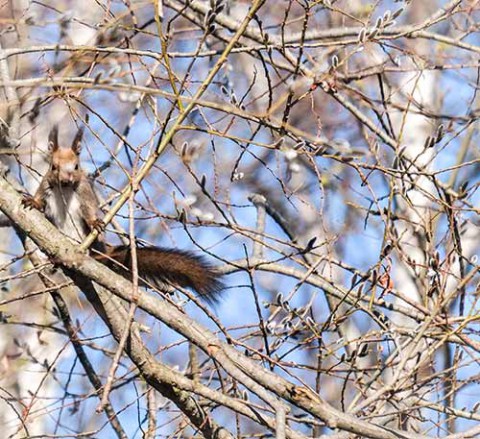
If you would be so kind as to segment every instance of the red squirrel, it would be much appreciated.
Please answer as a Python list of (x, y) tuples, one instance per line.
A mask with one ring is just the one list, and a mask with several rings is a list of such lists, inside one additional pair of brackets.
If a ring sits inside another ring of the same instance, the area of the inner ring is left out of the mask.
[[(79, 243), (94, 229), (102, 232), (105, 224), (99, 217), (99, 202), (87, 174), (81, 168), (80, 157), (83, 127), (78, 130), (70, 147), (60, 147), (58, 140), (58, 126), (54, 126), (50, 132), (48, 141), (49, 159), (50, 166), (33, 197), (29, 195), (23, 200), (25, 206), (43, 211), (49, 220), (63, 233)], [(153, 246), (145, 247), (136, 246), (137, 266), (140, 279), (145, 281), (163, 291), (169, 291), (173, 285), (193, 289), (206, 301), (215, 302), (223, 286), (220, 280), (220, 275), (201, 257), (187, 251)], [(92, 257), (103, 263), (126, 278), (131, 278), (131, 255), (130, 246), (108, 246), (100, 236), (93, 245)]]

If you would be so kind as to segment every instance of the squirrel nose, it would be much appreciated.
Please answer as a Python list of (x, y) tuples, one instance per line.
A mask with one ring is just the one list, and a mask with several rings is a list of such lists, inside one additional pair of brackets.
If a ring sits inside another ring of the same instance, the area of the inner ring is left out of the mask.
[(66, 183), (72, 183), (74, 178), (73, 173), (69, 172), (65, 172), (60, 175), (60, 180)]

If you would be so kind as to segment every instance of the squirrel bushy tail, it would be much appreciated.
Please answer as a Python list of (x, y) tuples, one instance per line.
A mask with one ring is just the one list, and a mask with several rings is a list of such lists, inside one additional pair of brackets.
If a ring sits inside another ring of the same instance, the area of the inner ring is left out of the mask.
[[(220, 293), (224, 286), (220, 279), (220, 274), (202, 257), (188, 251), (153, 246), (136, 248), (138, 273), (140, 278), (160, 290), (170, 289), (173, 287), (178, 286), (196, 291), (203, 300), (210, 303), (218, 302)], [(104, 264), (124, 277), (130, 280), (132, 263), (130, 245), (113, 247), (108, 245), (104, 254), (97, 253), (93, 255), (95, 259)]]

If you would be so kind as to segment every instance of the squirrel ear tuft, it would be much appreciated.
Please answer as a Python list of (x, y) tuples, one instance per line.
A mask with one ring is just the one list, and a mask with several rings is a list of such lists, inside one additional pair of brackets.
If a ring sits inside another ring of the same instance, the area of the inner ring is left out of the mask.
[(81, 144), (83, 136), (84, 131), (84, 127), (80, 127), (82, 128), (79, 128), (72, 143), (71, 148), (75, 153), (75, 154), (79, 155), (81, 151)]
[(59, 148), (58, 139), (58, 125), (54, 125), (50, 131), (48, 139), (48, 147), (49, 151), (53, 152), (57, 150)]

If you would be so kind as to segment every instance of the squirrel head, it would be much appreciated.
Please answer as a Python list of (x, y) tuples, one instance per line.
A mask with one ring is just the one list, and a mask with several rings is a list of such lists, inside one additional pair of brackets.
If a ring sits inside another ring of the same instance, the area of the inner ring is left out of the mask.
[(80, 165), (80, 161), (81, 143), (83, 135), (83, 127), (78, 130), (70, 147), (60, 147), (58, 140), (58, 127), (56, 124), (49, 133), (48, 147), (50, 155), (50, 169), (54, 183), (65, 185), (74, 185), (78, 183), (82, 176), (82, 171)]

